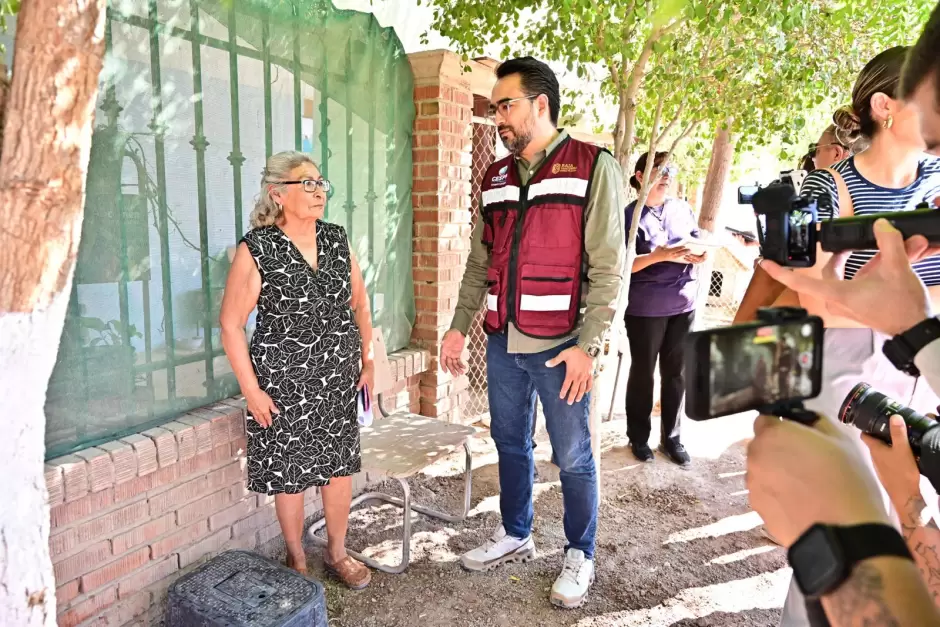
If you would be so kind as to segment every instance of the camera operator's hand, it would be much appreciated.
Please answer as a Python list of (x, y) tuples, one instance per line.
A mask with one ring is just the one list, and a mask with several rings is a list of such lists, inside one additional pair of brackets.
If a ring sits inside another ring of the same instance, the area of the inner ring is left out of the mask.
[(760, 514), (769, 532), (788, 547), (814, 523), (849, 525), (873, 522), (890, 524), (890, 518), (884, 508), (877, 480), (862, 456), (862, 450), (846, 427), (827, 417), (821, 417), (813, 427), (769, 416), (759, 416), (754, 425), (755, 436), (748, 448), (747, 463), (747, 484), (751, 506)]
[(651, 254), (654, 259), (658, 262), (665, 261), (669, 261), (681, 259), (690, 254), (689, 248), (682, 246), (658, 246)]
[(862, 440), (870, 450), (876, 471), (881, 482), (896, 508), (901, 511), (911, 498), (920, 498), (920, 473), (908, 438), (906, 424), (901, 416), (895, 415), (890, 418), (890, 430), (892, 445), (888, 445), (880, 440), (863, 433)]
[(940, 252), (940, 248), (930, 248), (925, 237), (916, 235), (904, 241), (900, 232), (886, 220), (880, 219), (874, 223), (874, 232), (880, 252), (860, 270), (851, 281), (843, 281), (845, 264), (850, 252), (834, 254), (823, 270), (823, 278), (818, 278), (784, 268), (769, 260), (763, 260), (760, 265), (772, 278), (797, 292), (824, 300), (830, 312), (856, 321), (866, 326), (890, 335), (896, 335), (912, 327), (932, 315), (931, 303), (926, 287), (912, 269), (911, 264)]

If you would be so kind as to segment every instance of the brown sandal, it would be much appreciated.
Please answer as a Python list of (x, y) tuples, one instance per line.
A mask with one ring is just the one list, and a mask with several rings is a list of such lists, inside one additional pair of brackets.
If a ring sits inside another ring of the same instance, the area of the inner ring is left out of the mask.
[(330, 564), (324, 556), (324, 565), (327, 573), (335, 577), (352, 590), (361, 590), (367, 587), (371, 580), (371, 571), (364, 565), (347, 555), (344, 559), (335, 564)]

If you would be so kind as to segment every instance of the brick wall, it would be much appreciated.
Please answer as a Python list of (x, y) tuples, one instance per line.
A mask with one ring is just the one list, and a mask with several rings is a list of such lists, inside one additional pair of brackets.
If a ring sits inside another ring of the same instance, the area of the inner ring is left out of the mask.
[[(56, 579), (59, 626), (153, 624), (163, 615), (167, 590), (175, 579), (222, 551), (235, 548), (255, 549), (268, 554), (280, 535), (272, 497), (247, 492), (245, 485), (245, 416), (243, 400), (231, 399), (184, 415), (157, 428), (52, 460), (45, 466), (51, 513), (50, 550)], [(426, 351), (411, 349), (390, 355), (395, 387), (382, 398), (387, 412), (420, 408), (419, 378), (430, 360)], [(305, 513), (311, 518), (323, 509), (318, 489), (307, 490)], [(354, 491), (361, 492), (366, 486), (365, 472), (354, 478)]]
[(450, 52), (434, 51), (409, 55), (415, 78), (415, 101), (417, 109), (413, 149), (414, 175), (413, 195), (414, 213), (414, 247), (413, 270), (417, 314), (412, 340), (431, 353), (431, 362), (420, 383), (420, 414), (452, 422), (466, 422), (473, 419), (462, 412), (468, 396), (466, 375), (455, 379), (441, 370), (437, 360), (440, 343), (450, 324), (469, 247), (470, 225), (471, 125), (473, 98), (468, 79), (464, 77), (460, 58)]

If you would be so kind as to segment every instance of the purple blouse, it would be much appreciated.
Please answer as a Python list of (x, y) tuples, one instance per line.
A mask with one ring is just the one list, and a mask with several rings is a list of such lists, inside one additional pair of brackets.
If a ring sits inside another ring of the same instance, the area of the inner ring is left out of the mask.
[[(694, 265), (664, 261), (650, 266), (632, 274), (629, 291), (629, 299), (625, 314), (642, 317), (663, 317), (686, 313), (694, 309), (697, 286)], [(636, 251), (638, 255), (648, 254), (657, 247), (673, 245), (688, 237), (699, 237), (700, 233), (691, 208), (685, 201), (668, 197), (662, 207), (644, 207), (639, 221), (636, 239)], [(628, 237), (636, 200), (625, 209), (625, 231)]]

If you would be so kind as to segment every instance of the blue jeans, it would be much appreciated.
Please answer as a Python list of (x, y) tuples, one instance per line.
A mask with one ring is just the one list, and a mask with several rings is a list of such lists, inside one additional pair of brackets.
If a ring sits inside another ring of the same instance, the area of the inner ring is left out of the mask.
[(589, 430), (589, 395), (585, 395), (580, 402), (570, 405), (559, 397), (565, 376), (565, 364), (550, 369), (545, 363), (564, 350), (576, 344), (575, 340), (550, 350), (533, 354), (508, 354), (506, 334), (489, 336), (487, 347), (487, 375), (492, 435), (497, 449), (500, 485), (500, 508), (504, 527), (510, 536), (524, 538), (530, 537), (534, 516), (532, 499), (534, 475), (532, 428), (535, 418), (537, 396), (541, 400), (553, 452), (551, 461), (559, 467), (564, 507), (564, 528), (569, 548), (579, 549), (592, 559), (594, 554), (598, 506), (598, 486)]

